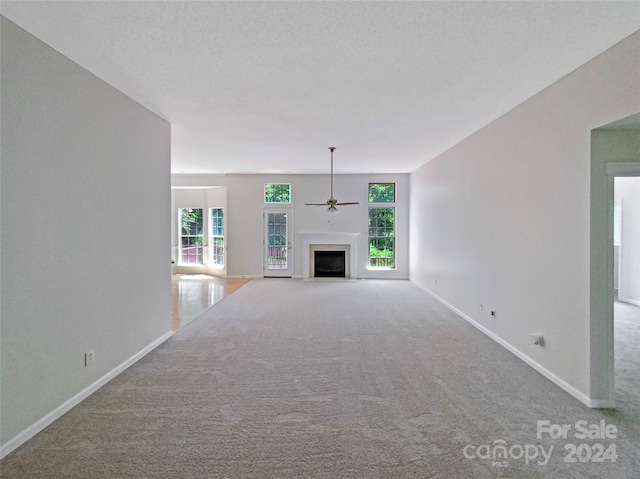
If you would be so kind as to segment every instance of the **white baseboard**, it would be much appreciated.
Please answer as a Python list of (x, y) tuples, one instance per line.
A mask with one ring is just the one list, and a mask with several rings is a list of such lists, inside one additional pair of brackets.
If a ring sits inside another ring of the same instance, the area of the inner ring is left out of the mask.
[(527, 355), (461, 311), (456, 308), (427, 288), (413, 280), (410, 280), (417, 286), (429, 294), (435, 299), (483, 333), (505, 348), (538, 372), (584, 404), (592, 408), (603, 408), (612, 407), (608, 401), (591, 400), (586, 394), (571, 385), (535, 361)]
[(407, 277), (391, 277), (387, 278), (381, 277), (369, 277), (365, 276), (363, 277), (351, 278), (360, 281), (408, 281), (411, 280)]
[(628, 298), (620, 297), (618, 297), (618, 301), (631, 304), (633, 305), (640, 306), (640, 301)]
[(235, 279), (255, 279), (264, 278), (264, 276), (262, 275), (228, 275), (225, 277)]
[(66, 401), (51, 412), (24, 430), (16, 436), (8, 441), (0, 447), (0, 459), (4, 457), (23, 444), (81, 402), (147, 354), (171, 337), (174, 333), (169, 331), (140, 351), (122, 363), (105, 375)]

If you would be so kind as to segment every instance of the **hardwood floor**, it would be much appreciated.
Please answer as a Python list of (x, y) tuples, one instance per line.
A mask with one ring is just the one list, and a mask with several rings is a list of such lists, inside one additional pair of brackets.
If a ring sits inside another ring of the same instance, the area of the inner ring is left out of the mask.
[(172, 330), (176, 331), (194, 319), (204, 311), (227, 296), (231, 294), (249, 281), (248, 279), (230, 278), (224, 278), (205, 275), (175, 274), (172, 278)]

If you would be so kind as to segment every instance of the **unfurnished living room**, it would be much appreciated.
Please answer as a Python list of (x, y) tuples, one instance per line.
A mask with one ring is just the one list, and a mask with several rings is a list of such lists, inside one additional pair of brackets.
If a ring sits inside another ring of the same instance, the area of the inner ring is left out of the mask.
[(0, 478), (637, 478), (640, 460), (640, 1), (272, 1), (4, 1), (0, 1), (0, 237)]

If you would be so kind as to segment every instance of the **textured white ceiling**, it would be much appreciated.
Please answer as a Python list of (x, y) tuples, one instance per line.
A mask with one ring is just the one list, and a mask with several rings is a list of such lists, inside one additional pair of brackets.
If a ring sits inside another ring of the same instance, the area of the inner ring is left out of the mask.
[(373, 2), (53, 1), (1, 1), (2, 14), (93, 73), (172, 123), (172, 168), (174, 172), (247, 173), (326, 173), (329, 166), (328, 146), (336, 146), (336, 172), (410, 172), (580, 66), (640, 28), (640, 1), (466, 2)]

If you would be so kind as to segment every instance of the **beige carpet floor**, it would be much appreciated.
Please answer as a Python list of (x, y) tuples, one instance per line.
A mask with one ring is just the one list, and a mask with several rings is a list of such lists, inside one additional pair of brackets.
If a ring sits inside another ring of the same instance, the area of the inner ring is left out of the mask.
[(640, 418), (640, 307), (627, 303), (616, 301), (614, 305), (615, 327), (614, 335), (615, 339), (615, 369), (616, 399), (618, 403), (618, 408), (624, 411), (629, 416)]
[[(590, 410), (407, 281), (309, 282), (286, 279), (253, 280), (182, 329), (173, 337), (2, 461), (2, 478), (442, 478), (593, 478), (636, 479), (640, 470), (640, 419), (629, 408), (611, 411)], [(600, 424), (600, 420), (617, 427), (616, 439), (577, 440), (571, 432), (567, 439), (536, 436), (538, 419), (553, 424)], [(507, 458), (488, 457), (499, 445), (506, 444)], [(577, 447), (584, 443), (575, 462), (569, 462), (572, 443)], [(617, 457), (599, 455), (597, 444), (611, 452), (614, 445)], [(535, 449), (539, 456), (528, 460), (519, 453)], [(540, 447), (550, 456), (545, 464)]]

